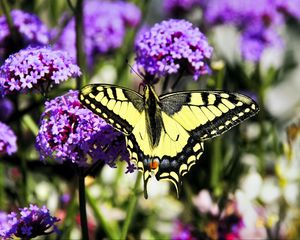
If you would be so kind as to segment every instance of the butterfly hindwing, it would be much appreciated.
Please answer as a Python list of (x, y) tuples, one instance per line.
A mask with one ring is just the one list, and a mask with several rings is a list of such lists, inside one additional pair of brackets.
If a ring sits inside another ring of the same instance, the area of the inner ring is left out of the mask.
[(141, 113), (144, 109), (143, 101), (143, 97), (138, 93), (132, 90), (111, 85), (99, 84), (92, 84), (84, 87), (81, 91), (80, 95), (80, 99), (81, 103), (105, 120), (115, 128), (121, 131), (126, 135), (130, 134), (134, 128), (141, 115)]
[(160, 96), (161, 109), (175, 120), (195, 138), (202, 141), (210, 139), (223, 133), (241, 122), (257, 113), (259, 109), (256, 103), (250, 98), (244, 95), (236, 93), (230, 93), (215, 91), (192, 91), (188, 92), (177, 92)]

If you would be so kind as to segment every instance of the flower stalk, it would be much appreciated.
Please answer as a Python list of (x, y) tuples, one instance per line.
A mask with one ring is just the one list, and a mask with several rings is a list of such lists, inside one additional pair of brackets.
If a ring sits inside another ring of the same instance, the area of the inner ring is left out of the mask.
[[(84, 41), (83, 37), (84, 37), (83, 13), (83, 0), (77, 0), (77, 1), (74, 11), (75, 9), (75, 22), (76, 42), (75, 40), (76, 48), (76, 60), (78, 65), (83, 73), (87, 72), (86, 71), (86, 59), (83, 45)], [(85, 79), (84, 74), (82, 75), (77, 77), (76, 80), (76, 89), (80, 90), (82, 86), (85, 85)]]
[(81, 231), (82, 235), (82, 239), (88, 240), (89, 238), (88, 229), (87, 216), (86, 209), (85, 182), (85, 177), (83, 174), (83, 170), (81, 167), (79, 170), (78, 183), (79, 199), (80, 217)]
[(130, 225), (131, 225), (135, 211), (139, 194), (139, 190), (140, 182), (142, 178), (142, 173), (139, 172), (131, 195), (127, 209), (127, 214), (121, 231), (121, 235), (120, 239), (126, 239)]

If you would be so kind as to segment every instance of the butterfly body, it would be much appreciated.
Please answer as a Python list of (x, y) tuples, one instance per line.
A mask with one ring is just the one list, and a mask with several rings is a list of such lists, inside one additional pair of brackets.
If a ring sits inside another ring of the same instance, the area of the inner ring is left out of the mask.
[(152, 86), (148, 85), (144, 86), (144, 94), (142, 95), (132, 90), (111, 85), (97, 84), (84, 86), (80, 94), (80, 101), (84, 105), (97, 114), (118, 130), (124, 133), (126, 137), (127, 146), (132, 160), (137, 163), (138, 169), (144, 173), (145, 197), (147, 197), (147, 183), (153, 172), (158, 180), (168, 180), (175, 184), (177, 192), (181, 183), (181, 179), (197, 161), (203, 152), (204, 141), (212, 138), (221, 134), (242, 121), (258, 112), (258, 106), (253, 100), (246, 96), (240, 94), (215, 91), (194, 91), (178, 92), (157, 96)]

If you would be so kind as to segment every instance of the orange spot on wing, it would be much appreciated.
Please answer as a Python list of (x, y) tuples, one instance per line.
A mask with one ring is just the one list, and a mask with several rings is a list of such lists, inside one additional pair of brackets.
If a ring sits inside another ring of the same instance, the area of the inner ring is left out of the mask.
[(155, 159), (151, 161), (149, 165), (150, 169), (153, 170), (157, 169), (159, 165), (159, 161), (156, 159)]

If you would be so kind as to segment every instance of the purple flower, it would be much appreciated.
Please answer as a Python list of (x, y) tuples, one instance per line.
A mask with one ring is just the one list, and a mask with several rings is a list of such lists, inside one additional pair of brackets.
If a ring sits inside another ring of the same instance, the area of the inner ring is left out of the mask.
[(300, 20), (300, 10), (299, 12), (300, 6), (300, 1), (298, 0), (276, 0), (277, 10), (288, 16), (290, 16), (296, 18), (296, 19)]
[(116, 8), (119, 8), (119, 13), (123, 20), (123, 24), (124, 22), (127, 26), (134, 27), (138, 26), (141, 20), (141, 12), (139, 8), (135, 5), (133, 3), (127, 2), (117, 2), (118, 5), (120, 5)]
[(150, 30), (146, 32), (137, 39), (135, 48), (136, 54), (136, 66), (141, 73), (143, 68), (147, 76), (148, 74), (159, 77), (177, 73), (180, 71), (186, 71), (193, 74), (195, 80), (201, 75), (209, 73), (210, 69), (207, 63), (212, 54), (212, 48), (208, 43), (206, 37), (200, 32), (198, 28), (194, 28), (190, 22), (183, 20), (170, 19), (170, 20), (155, 24)]
[(81, 74), (78, 66), (72, 63), (72, 60), (66, 52), (52, 50), (46, 47), (40, 48), (28, 48), (20, 51), (10, 56), (0, 68), (0, 93), (3, 95), (20, 92), (28, 92), (29, 89), (37, 89), (43, 92), (48, 90), (53, 85), (58, 84), (72, 77), (78, 76)]
[[(85, 32), (84, 41), (84, 46), (88, 61), (89, 64), (92, 65), (96, 57), (100, 54), (108, 53), (122, 45), (125, 34), (126, 26), (130, 26), (135, 27), (140, 22), (141, 14), (140, 10), (134, 5), (130, 3), (120, 2), (103, 2), (93, 0), (95, 1), (86, 1), (84, 7), (84, 28)], [(68, 51), (74, 59), (76, 55), (75, 42), (74, 19), (72, 19), (64, 29), (61, 36), (56, 44), (56, 48)]]
[(185, 224), (179, 220), (176, 220), (172, 234), (171, 239), (174, 240), (193, 240), (198, 239), (193, 235), (192, 230), (192, 226)]
[[(256, 1), (248, 0), (244, 1), (230, 0), (210, 0), (212, 1), (202, 0), (202, 6), (204, 10), (204, 16), (205, 20), (209, 25), (228, 24), (236, 26), (241, 32), (241, 52), (244, 59), (256, 62), (259, 61), (264, 50), (268, 47), (283, 47), (282, 41), (278, 33), (278, 29), (284, 22), (284, 17), (282, 13), (296, 17), (300, 17), (300, 13), (295, 12), (300, 6), (300, 0), (289, 1), (279, 0), (266, 0)], [(294, 8), (294, 12), (291, 8)]]
[(0, 221), (0, 236), (4, 239), (11, 239), (17, 237), (17, 238), (28, 239), (43, 235), (47, 235), (51, 234), (55, 232), (58, 233), (58, 230), (55, 224), (60, 220), (55, 217), (51, 216), (49, 211), (44, 205), (41, 209), (36, 205), (30, 204), (29, 208), (20, 208), (18, 213), (12, 212), (4, 217), (7, 219), (4, 221)]
[(17, 151), (17, 147), (16, 142), (17, 139), (16, 136), (9, 126), (1, 122), (0, 123), (0, 155), (5, 154), (11, 155)]
[(275, 30), (268, 28), (267, 29), (260, 25), (253, 24), (246, 29), (245, 30), (242, 34), (241, 37), (241, 50), (242, 56), (249, 61), (258, 62), (265, 48), (269, 46), (283, 47), (284, 44), (283, 44), (282, 40)]
[(42, 160), (49, 158), (53, 158), (59, 162), (69, 161), (80, 166), (87, 166), (89, 158), (94, 162), (101, 160), (114, 168), (116, 159), (120, 155), (122, 159), (127, 161), (130, 168), (129, 155), (126, 148), (124, 135), (115, 130), (102, 119), (94, 114), (89, 110), (85, 108), (79, 103), (77, 91), (70, 91), (65, 95), (61, 96), (49, 101), (45, 105), (45, 110), (41, 118), (40, 129), (36, 141), (36, 147), (40, 154)]
[(5, 58), (12, 53), (19, 51), (20, 49), (29, 45), (33, 46), (34, 45), (45, 45), (49, 43), (49, 30), (39, 18), (39, 17), (33, 14), (24, 12), (20, 10), (12, 10), (10, 14), (12, 18), (13, 23), (21, 38), (21, 42), (19, 42), (18, 46), (11, 46), (12, 40), (11, 42), (12, 37), (7, 23), (6, 18), (4, 15), (0, 17), (0, 60)]

